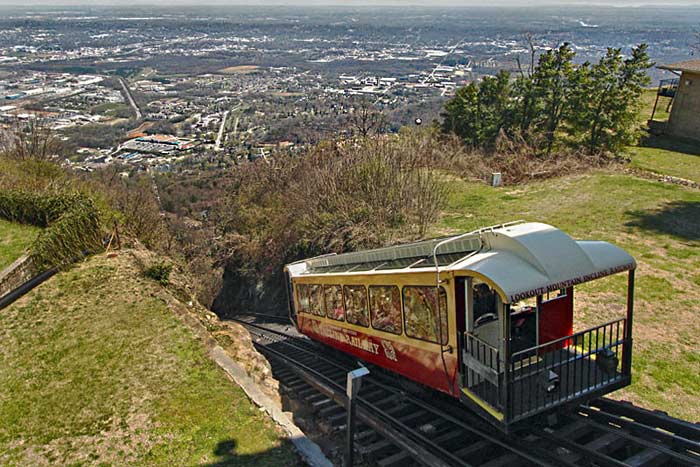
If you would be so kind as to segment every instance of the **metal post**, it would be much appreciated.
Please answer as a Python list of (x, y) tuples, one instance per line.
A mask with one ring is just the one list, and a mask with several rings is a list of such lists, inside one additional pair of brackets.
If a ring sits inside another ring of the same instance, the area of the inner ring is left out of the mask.
[(501, 305), (504, 310), (504, 317), (503, 321), (504, 325), (503, 353), (504, 371), (503, 377), (500, 380), (503, 385), (501, 394), (503, 398), (499, 401), (503, 404), (501, 409), (504, 415), (503, 421), (506, 426), (506, 431), (508, 428), (508, 424), (512, 415), (511, 400), (511, 337), (511, 311), (510, 304)]
[(632, 335), (634, 295), (635, 269), (630, 269), (628, 275), (628, 285), (627, 308), (625, 327), (625, 343), (623, 347), (624, 354), (622, 368), (623, 375), (631, 374), (632, 346), (633, 339)]
[(658, 89), (656, 98), (655, 103), (653, 107), (652, 113), (650, 119), (652, 121), (653, 121), (659, 98), (661, 91), (662, 86), (660, 82), (659, 87), (659, 89)]
[(346, 408), (347, 417), (346, 428), (346, 445), (344, 467), (352, 467), (354, 462), (353, 455), (354, 457), (354, 440), (355, 406), (355, 399), (360, 390), (362, 378), (370, 373), (366, 367), (362, 367), (347, 373), (347, 378), (346, 393), (347, 397)]

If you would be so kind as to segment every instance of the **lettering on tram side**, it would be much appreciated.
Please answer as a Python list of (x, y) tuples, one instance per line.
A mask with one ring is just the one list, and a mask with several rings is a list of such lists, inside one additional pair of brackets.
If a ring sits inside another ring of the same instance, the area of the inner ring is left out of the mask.
[(381, 342), (386, 358), (393, 361), (397, 361), (395, 350), (392, 343), (389, 341), (382, 339)]
[(349, 345), (355, 348), (369, 352), (378, 355), (379, 353), (379, 345), (369, 340), (369, 339), (358, 336), (353, 336), (346, 334), (343, 330), (321, 324), (314, 320), (314, 326), (319, 334), (330, 339)]

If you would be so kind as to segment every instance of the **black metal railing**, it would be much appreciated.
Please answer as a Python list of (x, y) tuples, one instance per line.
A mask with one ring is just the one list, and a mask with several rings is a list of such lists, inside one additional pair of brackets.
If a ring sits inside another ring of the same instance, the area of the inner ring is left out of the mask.
[(658, 94), (662, 96), (669, 97), (674, 97), (677, 89), (679, 85), (679, 78), (673, 78), (671, 79), (666, 79), (660, 80), (660, 82), (658, 90)]
[[(509, 361), (510, 369), (507, 385), (509, 396), (508, 419), (512, 422), (580, 397), (619, 382), (630, 374), (623, 374), (622, 364), (624, 352), (628, 352), (626, 333), (626, 319), (622, 318), (580, 332), (514, 353)], [(624, 372), (630, 372), (627, 367)]]
[(503, 404), (500, 390), (502, 377), (499, 350), (473, 335), (464, 333), (464, 351), (462, 357), (464, 366), (463, 379), (463, 385), (473, 394), (496, 409), (501, 410)]

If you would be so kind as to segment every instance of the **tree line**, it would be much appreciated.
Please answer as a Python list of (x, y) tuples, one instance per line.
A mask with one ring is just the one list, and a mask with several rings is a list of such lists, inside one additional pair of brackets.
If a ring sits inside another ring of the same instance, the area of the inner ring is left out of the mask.
[(446, 103), (441, 127), (443, 132), (456, 134), (467, 144), (475, 148), (493, 149), (501, 136), (524, 141), (539, 155), (547, 156), (556, 150), (572, 150), (589, 154), (616, 153), (625, 146), (634, 142), (639, 133), (638, 116), (641, 93), (651, 83), (646, 71), (653, 65), (648, 56), (646, 43), (634, 48), (626, 58), (620, 48), (608, 48), (606, 54), (596, 63), (574, 64), (575, 52), (567, 42), (555, 49), (551, 49), (540, 55), (536, 65), (533, 52), (531, 66), (514, 77), (506, 71), (460, 88), (453, 99)]

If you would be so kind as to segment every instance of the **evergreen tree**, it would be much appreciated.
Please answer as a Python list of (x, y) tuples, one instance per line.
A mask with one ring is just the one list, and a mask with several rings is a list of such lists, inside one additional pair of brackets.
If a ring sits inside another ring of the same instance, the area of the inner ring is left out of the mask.
[(492, 146), (501, 129), (506, 129), (510, 125), (509, 118), (509, 108), (511, 101), (511, 86), (509, 73), (502, 71), (495, 77), (486, 77), (478, 84), (473, 82), (457, 91), (455, 97), (446, 103), (442, 128), (443, 132), (452, 132), (461, 137), (467, 144), (477, 147)]
[(542, 133), (544, 141), (543, 150), (547, 156), (551, 153), (570, 93), (570, 81), (574, 70), (573, 59), (575, 52), (565, 43), (557, 49), (552, 49), (541, 55), (537, 66), (532, 76), (531, 96), (523, 96), (525, 102), (528, 97), (533, 100), (531, 112), (535, 112), (534, 123), (537, 131)]
[(453, 133), (459, 136), (465, 143), (475, 147), (482, 145), (482, 138), (480, 134), (479, 109), (479, 87), (474, 81), (467, 85), (457, 90), (454, 97), (445, 104), (445, 111), (443, 114), (442, 131), (446, 133)]
[(558, 144), (567, 140), (578, 145), (584, 144), (588, 153), (617, 152), (634, 141), (639, 132), (638, 111), (642, 90), (650, 83), (646, 71), (651, 65), (645, 43), (633, 49), (630, 57), (625, 60), (620, 49), (608, 49), (607, 54), (596, 64), (585, 63), (579, 66), (574, 65), (575, 51), (566, 43), (541, 55), (531, 74), (523, 73), (512, 83), (508, 72), (501, 72), (495, 77), (486, 77), (480, 84), (472, 83), (458, 90), (454, 98), (447, 102), (443, 116), (442, 131), (455, 133), (471, 146), (491, 148), (501, 130), (510, 136), (519, 133), (542, 154), (549, 155)]
[(638, 115), (641, 95), (644, 89), (651, 81), (645, 71), (652, 66), (647, 53), (647, 44), (642, 44), (633, 49), (630, 57), (624, 60), (621, 49), (609, 48), (605, 56), (596, 64), (585, 63), (578, 68), (572, 81), (572, 94), (567, 116), (573, 137), (585, 145), (588, 153), (618, 152), (626, 145), (632, 144), (639, 135)]

